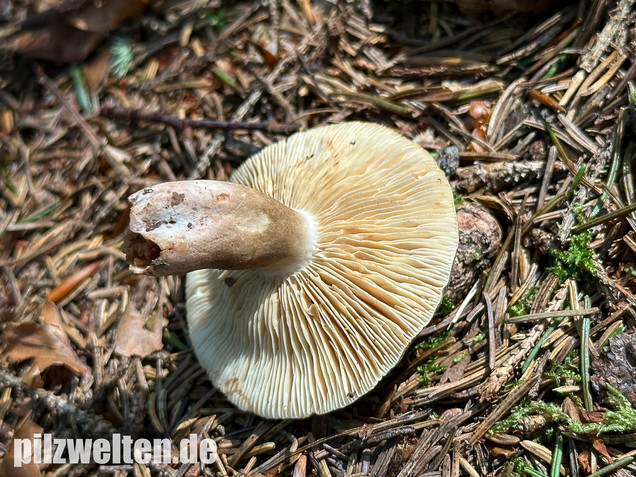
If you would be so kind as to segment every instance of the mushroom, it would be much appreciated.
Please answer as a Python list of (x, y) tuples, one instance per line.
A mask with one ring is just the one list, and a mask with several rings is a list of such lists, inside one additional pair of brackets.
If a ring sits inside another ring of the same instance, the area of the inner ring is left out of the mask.
[(159, 275), (188, 272), (186, 281), (187, 315), (193, 348), (213, 383), (239, 408), (269, 418), (301, 418), (347, 406), (372, 389), (399, 361), (413, 339), (434, 315), (448, 281), (458, 241), (457, 222), (450, 185), (429, 154), (416, 144), (387, 127), (363, 122), (350, 122), (302, 131), (267, 147), (243, 163), (226, 182), (197, 180), (158, 184), (133, 194), (129, 199), (131, 206), (130, 234), (124, 249), (134, 271)]

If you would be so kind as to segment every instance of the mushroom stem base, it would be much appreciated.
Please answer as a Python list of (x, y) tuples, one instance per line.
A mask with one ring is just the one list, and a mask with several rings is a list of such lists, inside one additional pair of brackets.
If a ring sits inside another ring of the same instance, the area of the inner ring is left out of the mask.
[(300, 268), (311, 259), (317, 238), (313, 219), (308, 213), (294, 210), (260, 192), (242, 185), (228, 182), (199, 180), (162, 183), (140, 191), (129, 197), (131, 207), (129, 232), (124, 245), (127, 260), (135, 273), (144, 273), (158, 276), (185, 273), (195, 270), (211, 268), (231, 270), (246, 269), (260, 269), (274, 273), (289, 273)]

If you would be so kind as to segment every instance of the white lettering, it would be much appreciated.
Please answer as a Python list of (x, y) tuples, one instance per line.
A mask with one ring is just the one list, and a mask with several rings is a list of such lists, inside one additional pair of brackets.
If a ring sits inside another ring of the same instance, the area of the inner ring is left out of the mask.
[(153, 463), (166, 464), (194, 464), (198, 462), (209, 465), (218, 459), (218, 447), (216, 441), (210, 438), (200, 438), (194, 432), (179, 442), (178, 446), (168, 438), (147, 439), (143, 438), (135, 440), (130, 436), (114, 433), (109, 438), (87, 439), (70, 439), (55, 438), (49, 433), (35, 433), (32, 438), (13, 439), (13, 465), (17, 468), (30, 463), (50, 465), (78, 464), (117, 465), (123, 463), (128, 465)]
[(132, 436), (126, 435), (122, 437), (123, 453), (123, 463), (132, 465), (134, 462), (132, 454), (133, 444)]
[(47, 433), (43, 435), (44, 440), (43, 441), (44, 446), (43, 447), (43, 463), (48, 464), (52, 463), (53, 453), (53, 438), (51, 433)]
[(33, 433), (33, 463), (38, 464), (42, 464), (42, 448), (41, 433)]
[(108, 463), (110, 460), (111, 455), (110, 448), (110, 442), (104, 438), (100, 438), (95, 440), (92, 447), (93, 453), (93, 460), (96, 464), (100, 464), (102, 465)]
[(143, 464), (146, 464), (150, 462), (152, 455), (151, 456), (152, 446), (149, 440), (141, 438), (135, 441), (134, 446), (134, 452), (135, 462)]
[(166, 464), (172, 463), (172, 441), (168, 438), (161, 439), (153, 439), (153, 461), (157, 463)]
[(91, 456), (91, 450), (93, 442), (93, 439), (66, 439), (66, 444), (68, 451), (68, 458), (70, 463), (89, 463)]
[(14, 458), (14, 467), (22, 467), (22, 464), (27, 464), (31, 462), (32, 452), (32, 444), (30, 439), (22, 439), (18, 438), (13, 440)]
[(198, 449), (197, 436), (196, 434), (190, 434), (188, 439), (183, 439), (180, 443), (180, 462), (186, 464), (193, 464), (197, 462), (197, 453)]
[(118, 433), (114, 433), (112, 437), (113, 437), (112, 445), (111, 450), (111, 459), (110, 464), (121, 464), (121, 435)]
[(65, 463), (63, 455), (66, 448), (66, 440), (59, 438), (54, 439), (55, 447), (55, 452), (52, 463)]
[(217, 444), (213, 439), (205, 438), (200, 441), (200, 454), (199, 459), (201, 463), (206, 464), (210, 464), (214, 463), (217, 458)]

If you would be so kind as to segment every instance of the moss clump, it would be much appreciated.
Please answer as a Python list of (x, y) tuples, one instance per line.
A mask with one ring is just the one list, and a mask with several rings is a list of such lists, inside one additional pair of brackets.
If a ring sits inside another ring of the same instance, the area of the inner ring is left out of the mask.
[(515, 303), (509, 307), (509, 313), (511, 317), (515, 317), (520, 316), (527, 314), (535, 298), (539, 288), (536, 286), (530, 288), (524, 296)]
[(566, 356), (562, 363), (551, 362), (550, 370), (543, 373), (544, 377), (552, 379), (557, 386), (565, 385), (567, 381), (576, 382), (581, 382), (580, 368), (578, 362), (579, 350), (574, 350)]
[(449, 336), (449, 331), (444, 332), (437, 335), (431, 335), (415, 346), (415, 349), (426, 349), (433, 348), (439, 345), (445, 341)]
[(431, 378), (431, 374), (439, 373), (445, 371), (445, 367), (436, 362), (437, 360), (437, 356), (433, 356), (426, 361), (422, 365), (418, 366), (416, 370), (421, 376), (420, 386), (424, 387), (430, 383)]
[(543, 429), (540, 437), (549, 438), (552, 432), (556, 430), (559, 424), (571, 433), (588, 436), (596, 436), (607, 433), (629, 433), (636, 430), (636, 411), (625, 397), (617, 390), (611, 386), (607, 384), (608, 399), (615, 410), (608, 411), (603, 414), (601, 420), (597, 422), (583, 423), (571, 417), (557, 405), (539, 400), (533, 401), (526, 397), (513, 408), (509, 417), (496, 423), (491, 429), (491, 433), (505, 432), (515, 427), (521, 419), (531, 415), (542, 415), (549, 426)]
[(576, 277), (580, 278), (587, 283), (591, 283), (593, 274), (595, 269), (594, 264), (594, 253), (589, 247), (592, 237), (590, 231), (586, 231), (572, 235), (566, 251), (558, 250), (554, 250), (554, 256), (556, 260), (555, 264), (546, 269), (558, 277), (561, 282), (571, 277)]
[(435, 311), (435, 316), (444, 316), (449, 314), (455, 309), (455, 305), (448, 294), (444, 294), (436, 312)]
[(484, 340), (486, 337), (487, 336), (485, 332), (480, 332), (473, 338), (472, 343), (473, 345), (478, 343)]

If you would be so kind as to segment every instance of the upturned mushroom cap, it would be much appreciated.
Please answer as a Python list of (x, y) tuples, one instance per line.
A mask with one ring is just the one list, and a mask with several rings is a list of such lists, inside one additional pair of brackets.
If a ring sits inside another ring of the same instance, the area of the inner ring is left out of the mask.
[(384, 375), (396, 365), (415, 336), (429, 322), (440, 301), (449, 276), (458, 241), (457, 223), (450, 185), (428, 152), (389, 128), (374, 124), (351, 122), (303, 131), (263, 149), (237, 169), (230, 180), (258, 190), (305, 216), (314, 238), (309, 257), (294, 269), (200, 270), (188, 273), (186, 286), (188, 319), (194, 350), (213, 383), (239, 408), (270, 418), (300, 418), (344, 407), (372, 389)]

